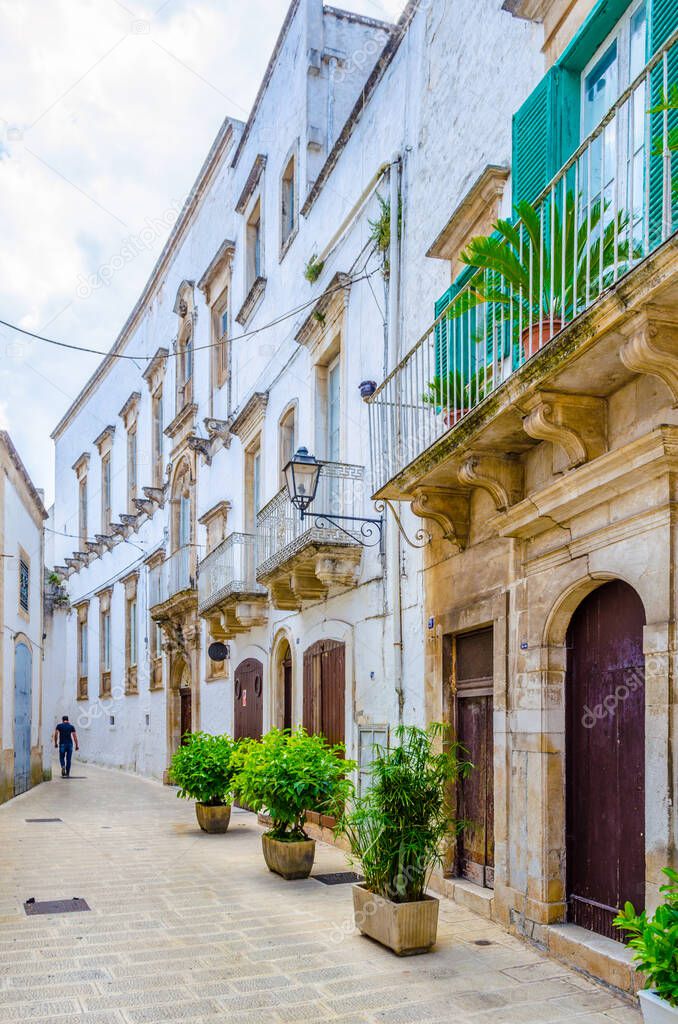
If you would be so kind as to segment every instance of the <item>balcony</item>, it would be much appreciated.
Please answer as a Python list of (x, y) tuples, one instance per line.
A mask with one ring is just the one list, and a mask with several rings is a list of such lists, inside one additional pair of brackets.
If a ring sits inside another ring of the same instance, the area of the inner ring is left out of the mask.
[(175, 613), (181, 613), (197, 605), (196, 574), (195, 570), (196, 550), (195, 545), (186, 545), (178, 549), (158, 565), (153, 566), (149, 572), (149, 603), (151, 615), (155, 620), (170, 618)]
[(465, 283), (369, 401), (374, 496), (411, 501), (416, 512), (438, 520), (446, 535), (464, 544), (465, 515), (460, 497), (475, 485), (490, 491), (499, 510), (516, 501), (522, 489), (520, 456), (543, 440), (553, 441), (555, 473), (573, 468), (606, 451), (605, 399), (641, 372), (662, 379), (678, 400), (678, 246), (678, 100), (673, 90), (678, 80), (678, 30), (674, 33), (533, 203), (520, 207), (520, 220), (501, 223), (493, 236), (467, 250), (473, 266)]
[[(302, 521), (298, 510), (292, 506), (285, 487), (257, 514), (257, 553), (256, 580), (268, 587), (274, 607), (285, 609), (299, 609), (302, 601), (322, 599), (332, 588), (353, 586), (359, 574), (362, 551), (360, 529), (346, 530), (327, 524), (320, 518), (314, 519), (312, 512)], [(325, 513), (358, 517), (363, 514), (367, 498), (364, 466), (325, 462), (322, 466), (313, 508)]]
[(267, 588), (257, 582), (255, 575), (256, 561), (255, 536), (243, 533), (232, 533), (225, 539), (200, 562), (198, 576), (198, 612), (209, 621), (212, 635), (219, 640), (229, 639), (267, 621), (268, 593)]

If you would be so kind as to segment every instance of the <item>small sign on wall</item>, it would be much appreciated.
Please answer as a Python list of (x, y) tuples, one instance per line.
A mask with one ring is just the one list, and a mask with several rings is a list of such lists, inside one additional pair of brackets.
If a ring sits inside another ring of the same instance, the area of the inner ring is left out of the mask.
[(243, 690), (242, 693), (242, 706), (244, 709), (247, 705), (247, 690)]

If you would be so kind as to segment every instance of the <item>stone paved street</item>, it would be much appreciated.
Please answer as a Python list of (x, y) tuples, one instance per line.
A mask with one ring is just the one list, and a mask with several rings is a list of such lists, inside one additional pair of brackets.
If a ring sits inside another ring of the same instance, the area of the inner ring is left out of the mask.
[[(615, 995), (541, 955), (497, 927), (448, 901), (442, 901), (438, 948), (429, 956), (399, 960), (352, 930), (350, 886), (327, 887), (316, 881), (285, 882), (266, 871), (260, 852), (260, 828), (251, 814), (235, 810), (226, 836), (207, 836), (196, 827), (193, 805), (176, 800), (174, 791), (141, 779), (76, 763), (72, 780), (56, 779), (0, 808), (0, 1020), (81, 1024), (146, 1024), (175, 1021), (335, 1021), (343, 1024), (429, 1022), (516, 1024), (574, 1020), (581, 1024), (640, 1021), (638, 1013)], [(31, 918), (24, 916), (23, 901), (76, 897), (86, 898), (92, 912)], [(343, 853), (319, 843), (315, 871), (345, 869)], [(27, 823), (25, 819), (59, 817), (63, 823)]]

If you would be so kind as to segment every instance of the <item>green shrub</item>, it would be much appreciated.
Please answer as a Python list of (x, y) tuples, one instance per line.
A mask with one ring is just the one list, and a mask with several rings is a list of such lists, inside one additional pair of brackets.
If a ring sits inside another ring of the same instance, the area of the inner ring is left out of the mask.
[(446, 793), (451, 785), (468, 774), (472, 765), (463, 758), (465, 751), (456, 743), (444, 742), (442, 752), (436, 750), (441, 738), (446, 739), (447, 727), (435, 723), (426, 730), (412, 726), (400, 727), (395, 731), (396, 747), (376, 747), (376, 758), (370, 767), (371, 788), (340, 821), (337, 831), (348, 838), (352, 853), (360, 861), (367, 888), (374, 893), (398, 903), (422, 900), (432, 868), (441, 861), (443, 840), (461, 831), (465, 824), (454, 819), (447, 804)]
[(179, 787), (178, 798), (191, 799), (209, 806), (218, 806), (230, 803), (236, 764), (233, 755), (237, 744), (227, 735), (215, 735), (200, 732), (186, 735), (183, 743), (173, 756), (170, 768), (170, 780)]
[(353, 791), (353, 786), (347, 775), (356, 768), (356, 763), (342, 759), (342, 745), (330, 746), (322, 736), (310, 735), (302, 728), (292, 732), (273, 729), (259, 741), (254, 740), (246, 741), (240, 746), (237, 754), (238, 770), (235, 786), (240, 799), (254, 810), (265, 810), (272, 819), (273, 824), (269, 834), (274, 838), (285, 841), (304, 840), (305, 811), (312, 810), (328, 814), (340, 814)]
[(664, 901), (650, 919), (644, 910), (639, 916), (630, 902), (626, 903), (624, 909), (614, 920), (614, 925), (632, 936), (626, 944), (636, 952), (634, 958), (640, 971), (647, 976), (646, 988), (651, 989), (672, 1006), (678, 1006), (678, 871), (665, 867), (664, 873), (670, 881), (659, 889)]
[(314, 283), (318, 279), (322, 272), (325, 264), (324, 261), (319, 259), (318, 255), (313, 253), (307, 262), (304, 269), (304, 278), (310, 283)]

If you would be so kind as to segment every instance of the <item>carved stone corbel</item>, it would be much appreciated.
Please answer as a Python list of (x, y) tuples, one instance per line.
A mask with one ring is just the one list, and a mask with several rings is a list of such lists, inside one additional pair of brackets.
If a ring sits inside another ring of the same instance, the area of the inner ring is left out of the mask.
[(458, 479), (462, 484), (472, 487), (479, 487), (489, 492), (498, 511), (505, 511), (522, 498), (523, 473), (521, 463), (516, 460), (505, 459), (483, 454), (471, 456), (464, 461), (458, 472)]
[(606, 404), (604, 399), (586, 396), (542, 392), (534, 396), (526, 406), (527, 414), (523, 419), (523, 428), (529, 436), (542, 441), (549, 441), (553, 446), (553, 472), (557, 474), (573, 469), (602, 454), (606, 449)]
[(435, 522), (442, 530), (445, 538), (458, 546), (462, 551), (467, 546), (469, 531), (469, 492), (445, 487), (419, 487), (415, 490), (411, 508), (415, 515)]
[(650, 309), (639, 316), (630, 329), (630, 337), (620, 350), (620, 357), (625, 366), (633, 372), (658, 377), (669, 389), (674, 407), (678, 406), (678, 322), (669, 315)]
[(211, 465), (212, 457), (210, 440), (193, 435), (188, 437), (187, 442), (188, 448), (192, 451), (199, 453), (207, 465)]
[(214, 445), (220, 442), (224, 448), (229, 449), (232, 441), (232, 435), (230, 430), (232, 419), (224, 420), (208, 417), (203, 420), (204, 425), (209, 437), (210, 442)]

